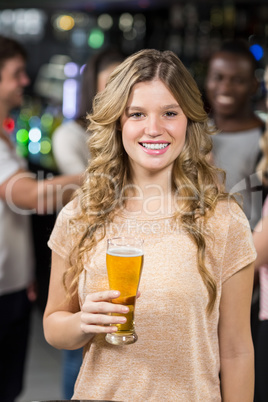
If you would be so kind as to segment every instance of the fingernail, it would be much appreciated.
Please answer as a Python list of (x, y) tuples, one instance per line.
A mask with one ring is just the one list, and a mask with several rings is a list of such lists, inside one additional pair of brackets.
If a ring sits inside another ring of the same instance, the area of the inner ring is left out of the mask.
[(129, 310), (129, 308), (127, 307), (122, 307), (122, 311), (124, 312), (128, 312)]
[(119, 291), (113, 291), (113, 295), (116, 296), (120, 295), (119, 294)]

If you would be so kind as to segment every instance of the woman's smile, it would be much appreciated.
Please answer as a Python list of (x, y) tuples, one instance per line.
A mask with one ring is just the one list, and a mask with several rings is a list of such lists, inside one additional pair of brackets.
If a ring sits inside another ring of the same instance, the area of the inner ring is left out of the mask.
[(144, 151), (152, 155), (157, 155), (162, 154), (166, 152), (170, 144), (169, 142), (155, 141), (156, 142), (151, 141), (153, 142), (142, 142), (138, 143), (144, 148)]

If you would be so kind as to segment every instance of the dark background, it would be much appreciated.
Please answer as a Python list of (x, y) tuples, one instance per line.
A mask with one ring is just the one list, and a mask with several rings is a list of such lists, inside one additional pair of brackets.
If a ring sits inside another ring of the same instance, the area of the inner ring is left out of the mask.
[[(33, 0), (0, 0), (0, 11), (8, 9), (14, 11), (25, 10), (33, 8), (43, 11), (44, 21), (44, 31), (41, 37), (18, 34), (5, 26), (0, 22), (0, 32), (4, 34), (10, 34), (24, 43), (30, 55), (28, 70), (33, 82), (40, 67), (56, 54), (64, 54), (69, 56), (78, 63), (83, 64), (94, 51), (87, 46), (76, 47), (72, 42), (71, 37), (75, 30), (80, 29), (87, 33), (97, 25), (98, 16), (104, 13), (110, 14), (114, 20), (113, 25), (105, 34), (105, 46), (113, 44), (118, 46), (127, 54), (148, 47), (174, 50), (182, 60), (192, 71), (201, 87), (204, 70), (204, 64), (212, 50), (218, 47), (223, 40), (238, 37), (248, 40), (250, 44), (258, 43), (267, 49), (268, 41), (268, 0), (226, 0), (222, 1), (210, 0), (194, 0), (190, 1), (170, 0), (50, 0), (43, 1)], [(122, 13), (129, 13), (133, 16), (140, 14), (145, 17), (146, 30), (145, 34), (132, 40), (125, 39), (117, 24)], [(79, 13), (88, 17), (87, 23), (81, 29), (77, 24), (71, 31), (58, 33), (53, 27), (53, 20), (59, 13), (74, 15)], [(265, 65), (265, 56), (260, 64)]]

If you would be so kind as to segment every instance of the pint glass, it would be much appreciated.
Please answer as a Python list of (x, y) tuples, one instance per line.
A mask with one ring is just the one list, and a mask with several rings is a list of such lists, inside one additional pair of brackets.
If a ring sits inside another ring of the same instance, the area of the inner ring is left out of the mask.
[[(107, 250), (106, 261), (109, 284), (110, 289), (120, 291), (120, 296), (111, 302), (128, 306), (129, 312), (125, 315), (127, 319), (126, 323), (122, 324), (116, 324), (118, 331), (115, 333), (110, 333), (106, 335), (106, 341), (114, 345), (125, 345), (133, 343), (137, 341), (138, 337), (135, 331), (134, 318), (135, 303), (143, 264), (143, 240), (139, 238), (129, 237), (115, 237), (107, 240)], [(116, 313), (112, 313), (112, 315), (123, 315)]]

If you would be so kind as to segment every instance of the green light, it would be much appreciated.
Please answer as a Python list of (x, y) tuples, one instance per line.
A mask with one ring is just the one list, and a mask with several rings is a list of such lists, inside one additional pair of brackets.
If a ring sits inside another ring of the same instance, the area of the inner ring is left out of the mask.
[(103, 31), (97, 28), (94, 28), (90, 33), (88, 40), (88, 45), (93, 48), (96, 49), (100, 48), (103, 45), (104, 41), (104, 35)]
[(19, 143), (27, 143), (29, 139), (29, 134), (27, 130), (25, 129), (22, 129), (18, 130), (16, 134), (16, 138)]
[(40, 153), (45, 154), (49, 154), (51, 150), (51, 145), (50, 141), (46, 139), (47, 140), (42, 140), (41, 143)]
[(19, 118), (23, 121), (28, 121), (32, 115), (31, 109), (29, 108), (23, 108), (20, 113), (19, 116)]
[(26, 144), (18, 144), (16, 148), (16, 152), (19, 156), (24, 157), (24, 158), (28, 156), (28, 148)]
[(41, 120), (41, 124), (44, 128), (48, 129), (52, 126), (53, 122), (53, 117), (50, 113), (46, 113), (42, 115)]

